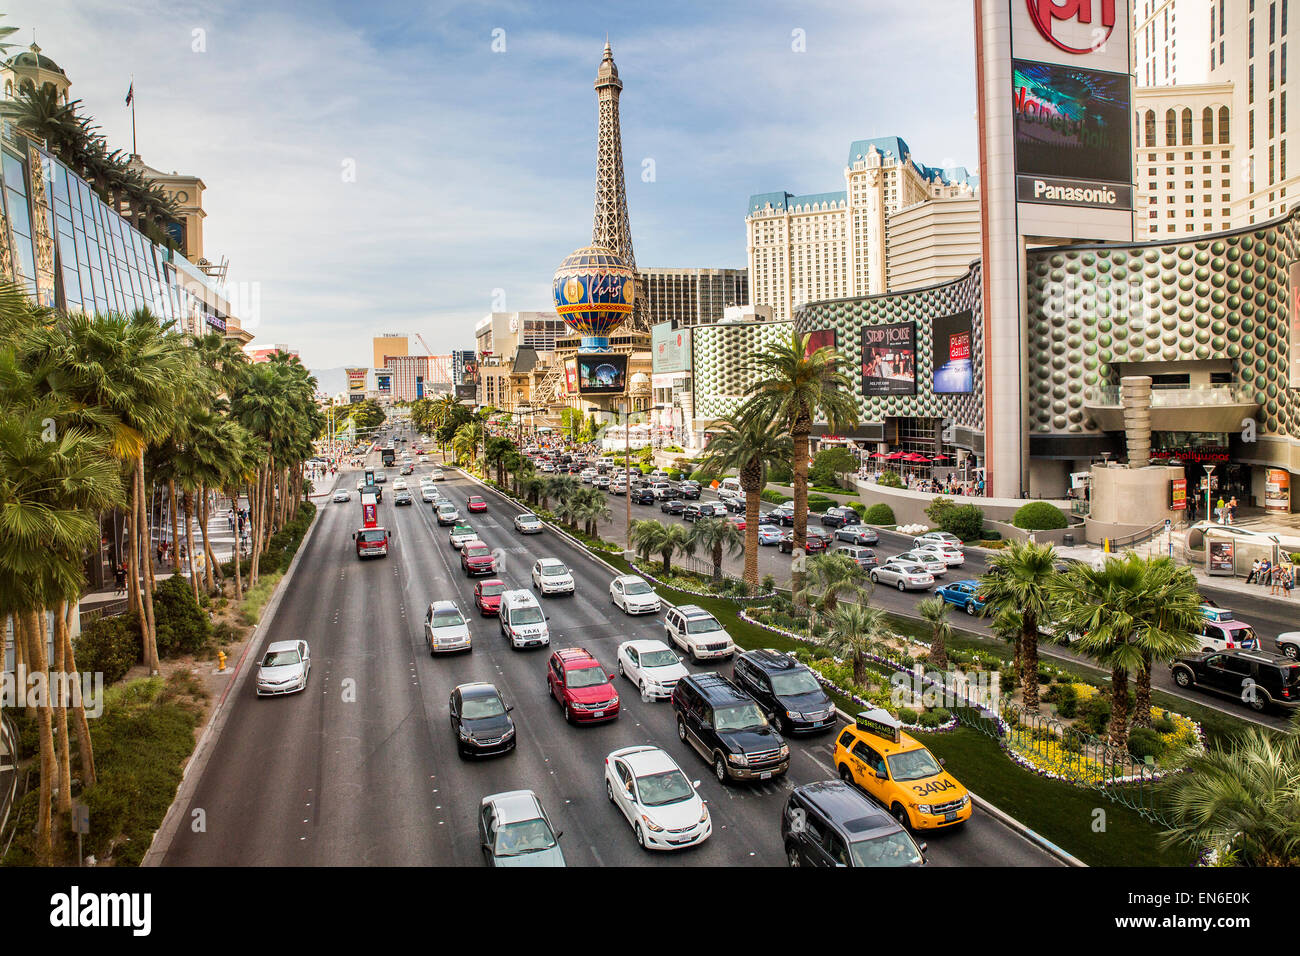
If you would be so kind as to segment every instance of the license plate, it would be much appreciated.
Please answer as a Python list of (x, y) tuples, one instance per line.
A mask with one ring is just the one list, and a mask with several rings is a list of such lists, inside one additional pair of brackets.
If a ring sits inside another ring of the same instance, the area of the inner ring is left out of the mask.
[(600, 711), (595, 711), (593, 716), (598, 717), (603, 717), (606, 712), (602, 710)]
[(772, 771), (762, 771), (759, 775), (759, 779), (769, 779), (772, 775)]
[(950, 811), (945, 813), (945, 822), (954, 822), (957, 818), (957, 811)]

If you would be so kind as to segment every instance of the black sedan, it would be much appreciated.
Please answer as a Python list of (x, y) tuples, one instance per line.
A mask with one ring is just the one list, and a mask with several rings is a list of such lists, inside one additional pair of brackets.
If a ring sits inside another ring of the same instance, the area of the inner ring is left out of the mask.
[(663, 502), (660, 506), (661, 512), (673, 515), (680, 515), (685, 511), (687, 506), (679, 499), (670, 499)]
[(396, 492), (394, 496), (394, 504), (397, 506), (413, 504), (413, 496), (409, 490), (403, 489)]
[(851, 507), (828, 507), (821, 517), (821, 522), (823, 526), (839, 528), (848, 525), (860, 523), (860, 518)]
[(698, 500), (701, 496), (701, 488), (699, 484), (692, 482), (682, 482), (679, 487), (680, 494), (683, 499)]
[[(821, 529), (810, 525), (806, 530), (806, 541), (805, 550), (808, 554), (825, 552), (830, 548), (831, 539), (829, 534)], [(784, 535), (778, 546), (781, 553), (793, 553), (793, 529)]]
[(736, 514), (742, 514), (746, 512), (747, 504), (744, 496), (733, 496), (725, 499), (721, 499), (721, 503), (727, 511)]
[(509, 714), (514, 706), (506, 706), (494, 685), (485, 681), (458, 685), (450, 695), (449, 705), (451, 729), (456, 738), (458, 751), (461, 757), (502, 754), (512, 751), (516, 745), (515, 725)]

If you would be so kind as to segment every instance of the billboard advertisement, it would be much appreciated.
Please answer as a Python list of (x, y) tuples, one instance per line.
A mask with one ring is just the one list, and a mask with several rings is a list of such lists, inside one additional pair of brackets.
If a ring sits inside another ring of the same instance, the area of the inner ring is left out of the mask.
[(476, 398), (476, 392), (477, 386), (471, 382), (454, 385), (455, 395), (458, 401), (474, 401)]
[(565, 360), (564, 366), (565, 370), (565, 380), (566, 392), (569, 394), (578, 394), (578, 383), (577, 358), (570, 358)]
[(593, 396), (622, 394), (626, 391), (628, 356), (622, 353), (579, 353), (576, 357), (579, 394)]
[(1169, 510), (1187, 510), (1187, 478), (1171, 479), (1169, 490)]
[(806, 339), (806, 348), (805, 357), (812, 356), (818, 349), (825, 348), (835, 349), (837, 345), (835, 329), (824, 329), (808, 332)]
[(382, 396), (388, 396), (392, 394), (392, 372), (385, 368), (375, 370), (377, 393)]
[(1014, 145), (1018, 201), (1122, 210), (1132, 210), (1131, 92), (1129, 75), (1056, 64), (1013, 60), (1013, 85)]
[(936, 393), (971, 393), (974, 387), (972, 354), (973, 332), (973, 315), (969, 309), (956, 314), (935, 318), (933, 326), (933, 350), (932, 354), (933, 388)]
[(366, 385), (366, 381), (368, 369), (364, 368), (348, 368), (345, 370), (347, 377), (349, 395), (364, 393)]
[(916, 393), (915, 370), (915, 324), (910, 322), (885, 325), (863, 326), (861, 330), (863, 343), (862, 390), (864, 396), (911, 395)]
[(1266, 512), (1271, 513), (1289, 514), (1291, 509), (1290, 486), (1290, 473), (1283, 469), (1269, 469), (1266, 473), (1265, 493), (1264, 498)]
[(656, 324), (652, 328), (652, 360), (654, 373), (683, 372), (690, 371), (692, 360), (690, 328), (673, 329), (670, 322)]
[(1234, 542), (1230, 540), (1224, 541), (1209, 541), (1207, 549), (1207, 570), (1210, 575), (1225, 575), (1230, 576), (1235, 574), (1234, 550)]
[(1300, 261), (1290, 263), (1288, 270), (1289, 296), (1289, 365), (1288, 388), (1300, 389)]

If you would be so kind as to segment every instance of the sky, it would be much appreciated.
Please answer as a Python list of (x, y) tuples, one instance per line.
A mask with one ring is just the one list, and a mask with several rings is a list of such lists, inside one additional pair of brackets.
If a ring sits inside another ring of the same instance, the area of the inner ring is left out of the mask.
[(977, 167), (972, 10), (963, 0), (641, 3), (412, 2), (112, 0), (9, 0), (3, 20), (23, 47), (35, 40), (71, 79), (71, 91), (116, 149), (131, 151), (131, 113), (124, 96), (134, 82), (138, 152), (154, 168), (200, 176), (204, 184), (206, 258), (227, 258), (254, 346), (289, 345), (312, 369), (369, 364), (371, 336), (390, 331), (420, 333), (435, 352), (473, 347), (473, 325), (490, 311), (550, 310), (550, 276), (568, 252), (590, 243), (597, 135), (595, 77), (607, 34), (624, 86), (620, 103), (630, 222), (639, 267), (744, 268), (746, 199), (755, 192), (840, 190), (850, 142), (899, 134), (924, 165)]

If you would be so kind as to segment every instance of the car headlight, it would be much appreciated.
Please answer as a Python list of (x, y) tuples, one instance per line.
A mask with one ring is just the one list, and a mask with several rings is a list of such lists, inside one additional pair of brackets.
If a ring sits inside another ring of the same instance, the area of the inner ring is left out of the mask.
[(743, 754), (731, 754), (728, 759), (732, 762), (740, 766), (748, 766), (749, 762), (747, 756)]
[(920, 812), (926, 814), (932, 814), (932, 805), (917, 804), (916, 809)]
[(701, 806), (701, 813), (698, 823), (705, 823), (708, 819), (708, 814), (707, 805), (703, 804)]
[(512, 738), (515, 733), (515, 729), (511, 728), (502, 735), (502, 739), (505, 740)]
[(458, 728), (458, 734), (462, 740), (472, 740), (472, 733), (463, 726)]
[(781, 757), (785, 757), (789, 755), (790, 751), (788, 745), (782, 744), (780, 748), (779, 753)]
[(649, 830), (656, 832), (661, 832), (663, 828), (655, 823), (646, 815), (642, 813), (641, 818)]
[(970, 803), (970, 798), (968, 794), (964, 794), (961, 799), (960, 804), (961, 807), (964, 807)]
[(786, 716), (792, 719), (803, 719), (803, 714), (795, 711), (787, 710), (786, 712)]

